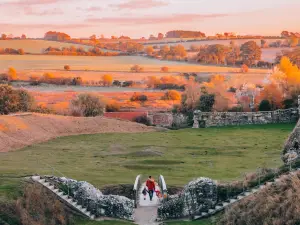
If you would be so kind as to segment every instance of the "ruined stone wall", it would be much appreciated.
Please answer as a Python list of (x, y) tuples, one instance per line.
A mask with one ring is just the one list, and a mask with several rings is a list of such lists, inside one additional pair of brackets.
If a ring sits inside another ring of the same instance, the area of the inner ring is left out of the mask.
[(284, 123), (297, 122), (299, 117), (298, 108), (290, 108), (292, 109), (278, 110), (274, 111), (248, 112), (202, 112), (197, 109), (194, 113), (194, 123), (193, 128), (197, 128), (219, 126), (243, 125), (254, 124), (261, 124), (280, 123)]
[(188, 118), (184, 115), (179, 113), (180, 114), (174, 114), (167, 112), (149, 112), (148, 115), (149, 120), (151, 125), (165, 127), (169, 128), (174, 127), (180, 128), (181, 127), (186, 127)]

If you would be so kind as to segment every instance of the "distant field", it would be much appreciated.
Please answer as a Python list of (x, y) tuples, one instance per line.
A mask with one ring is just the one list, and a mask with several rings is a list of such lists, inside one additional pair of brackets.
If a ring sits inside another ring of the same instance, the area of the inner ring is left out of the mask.
[(251, 125), (247, 126), (197, 129), (186, 129), (175, 131), (144, 133), (124, 133), (102, 134), (71, 136), (58, 138), (41, 144), (36, 144), (14, 152), (0, 153), (0, 173), (4, 176), (12, 175), (16, 176), (35, 173), (44, 174), (51, 174), (51, 170), (44, 163), (49, 164), (67, 176), (79, 180), (85, 180), (99, 187), (109, 184), (133, 183), (137, 174), (152, 175), (156, 178), (159, 174), (163, 174), (168, 185), (183, 185), (194, 178), (203, 176), (218, 180), (232, 180), (243, 179), (244, 172), (253, 172), (259, 167), (276, 167), (282, 165), (281, 157), (282, 147), (287, 137), (293, 128), (295, 124), (271, 124), (269, 125)]
[[(174, 43), (156, 44), (152, 44), (159, 46), (167, 44), (168, 45), (175, 45), (180, 44), (184, 46), (185, 46), (186, 49), (189, 49), (191, 45), (195, 45), (197, 46), (204, 45), (221, 44), (225, 45), (229, 45), (232, 40), (202, 40), (202, 41), (185, 42), (179, 43)], [(265, 48), (263, 49), (262, 50), (262, 58), (261, 58), (263, 61), (274, 62), (277, 53), (279, 53), (283, 50), (290, 50), (293, 48)], [(260, 47), (261, 43), (261, 39), (242, 39), (238, 40), (233, 40), (236, 44), (236, 45), (240, 45), (248, 41), (255, 41)], [(278, 40), (283, 40), (281, 39), (264, 39), (268, 42), (274, 42)]]
[(26, 53), (41, 53), (43, 49), (45, 49), (49, 47), (50, 46), (56, 48), (68, 47), (73, 46), (78, 47), (82, 47), (86, 50), (90, 49), (91, 47), (86, 45), (74, 44), (59, 42), (54, 41), (36, 40), (0, 40), (0, 48), (9, 48), (18, 49), (22, 48)]
[[(104, 57), (80, 56), (50, 56), (44, 55), (40, 56), (30, 55), (0, 55), (0, 70), (5, 70), (11, 66), (19, 70), (30, 70), (45, 69), (62, 70), (64, 65), (70, 65), (71, 69), (76, 70), (86, 70), (109, 71), (121, 72), (124, 71), (130, 71), (131, 66), (137, 64), (144, 67), (146, 72), (160, 72), (161, 67), (165, 66), (169, 67), (171, 72), (203, 72), (218, 73), (234, 71), (239, 69), (227, 67), (193, 64), (184, 62), (168, 61), (158, 60), (140, 56), (126, 56)], [(267, 70), (263, 69), (250, 69), (250, 73), (266, 73)]]
[[(207, 45), (218, 44), (229, 45), (231, 41), (233, 41), (238, 45), (240, 45), (248, 41), (255, 41), (259, 46), (261, 43), (261, 39), (247, 39), (229, 40), (203, 40), (184, 42), (178, 43), (175, 41), (180, 41), (180, 39), (170, 39), (172, 40), (166, 39), (168, 40), (161, 40), (156, 42), (165, 42), (167, 43), (161, 44), (154, 44), (157, 45), (163, 45), (168, 44), (168, 42), (172, 42), (173, 41), (175, 43), (169, 43), (170, 46), (171, 45), (181, 44), (183, 45), (187, 48), (188, 48), (192, 45)], [(274, 42), (278, 40), (284, 40), (282, 39), (263, 39), (266, 40), (268, 42)]]

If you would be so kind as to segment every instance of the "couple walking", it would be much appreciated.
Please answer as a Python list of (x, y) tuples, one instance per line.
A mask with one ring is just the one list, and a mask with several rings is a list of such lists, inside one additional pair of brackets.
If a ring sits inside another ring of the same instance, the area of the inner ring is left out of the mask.
[[(155, 190), (155, 182), (154, 180), (150, 175), (146, 182), (146, 186), (143, 191), (144, 199), (145, 201), (146, 199), (147, 191), (148, 188), (149, 198), (150, 196), (150, 201), (152, 201), (154, 192)], [(147, 189), (146, 188), (147, 186)]]

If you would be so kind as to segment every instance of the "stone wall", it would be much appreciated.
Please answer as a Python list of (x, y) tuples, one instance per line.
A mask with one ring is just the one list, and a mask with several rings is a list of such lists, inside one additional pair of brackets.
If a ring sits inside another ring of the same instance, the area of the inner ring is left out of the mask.
[(149, 120), (151, 125), (165, 127), (169, 128), (174, 127), (179, 128), (188, 126), (187, 125), (187, 120), (188, 120), (187, 116), (186, 116), (182, 114), (174, 114), (166, 112), (149, 112), (148, 115)]
[(280, 123), (284, 123), (297, 122), (299, 117), (299, 109), (295, 108), (289, 109), (272, 111), (250, 112), (202, 112), (197, 109), (194, 113), (194, 123), (193, 128), (201, 128), (219, 126), (243, 125), (254, 124), (261, 124)]

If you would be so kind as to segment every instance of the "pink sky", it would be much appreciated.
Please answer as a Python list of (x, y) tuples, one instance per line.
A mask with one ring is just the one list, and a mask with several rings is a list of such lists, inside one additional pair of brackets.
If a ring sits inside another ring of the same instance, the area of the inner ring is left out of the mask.
[(19, 35), (23, 33), (31, 37), (42, 37), (44, 33), (50, 30), (65, 32), (74, 37), (88, 37), (93, 34), (99, 36), (103, 34), (108, 37), (113, 36), (128, 35), (134, 37), (149, 37), (150, 34), (165, 33), (170, 30), (178, 29), (183, 30), (194, 30), (201, 31), (209, 35), (222, 32), (236, 32), (242, 34), (250, 34), (279, 35), (282, 30), (287, 30), (296, 32), (300, 32), (300, 0), (253, 0), (249, 1), (239, 0), (130, 0), (19, 0), (0, 0), (0, 7), (1, 18), (0, 27), (0, 33)]

